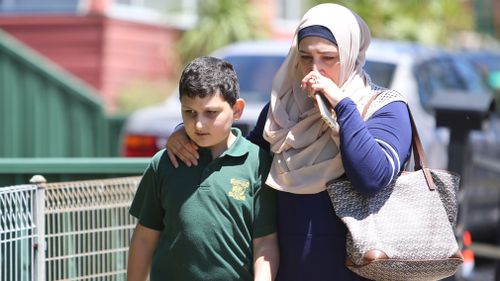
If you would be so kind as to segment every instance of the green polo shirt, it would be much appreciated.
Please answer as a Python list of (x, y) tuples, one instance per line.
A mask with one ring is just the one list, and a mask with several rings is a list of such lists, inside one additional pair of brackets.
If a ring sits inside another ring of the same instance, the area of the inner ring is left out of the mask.
[(200, 148), (199, 152), (200, 156), (197, 166), (187, 167), (182, 162), (179, 168), (173, 168), (164, 149), (154, 156), (141, 181), (130, 209), (130, 214), (139, 218), (139, 223), (149, 228), (161, 231), (160, 241), (154, 254), (150, 274), (150, 280), (253, 280), (253, 262), (252, 239), (276, 232), (276, 192), (264, 184), (271, 162), (269, 153), (261, 149), (241, 136), (241, 132), (233, 127), (233, 133), (238, 137), (227, 151), (214, 160), (209, 150)]

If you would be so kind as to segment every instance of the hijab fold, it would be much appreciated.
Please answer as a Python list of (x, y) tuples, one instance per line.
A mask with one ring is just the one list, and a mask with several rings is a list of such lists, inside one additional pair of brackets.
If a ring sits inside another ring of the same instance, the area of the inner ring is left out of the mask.
[(309, 10), (303, 17), (297, 29), (287, 57), (277, 73), (273, 81), (270, 106), (264, 130), (264, 137), (270, 144), (271, 150), (274, 155), (272, 166), (266, 184), (278, 190), (300, 194), (310, 194), (324, 191), (326, 182), (339, 177), (344, 173), (340, 152), (339, 132), (330, 128), (322, 121), (318, 110), (299, 86), (303, 76), (298, 66), (299, 58), (297, 36), (297, 32), (306, 27), (314, 25), (324, 26), (330, 30), (336, 39), (340, 55), (339, 89), (356, 103), (358, 109), (361, 113), (363, 108), (372, 95), (372, 90), (369, 78), (362, 68), (365, 62), (365, 53), (370, 43), (371, 37), (366, 23), (357, 15), (345, 7), (335, 4), (320, 4)]

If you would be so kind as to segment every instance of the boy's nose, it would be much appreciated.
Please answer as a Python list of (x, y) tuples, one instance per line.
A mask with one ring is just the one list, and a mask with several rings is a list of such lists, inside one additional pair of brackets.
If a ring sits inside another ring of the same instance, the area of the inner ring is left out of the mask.
[(203, 128), (203, 123), (201, 119), (197, 119), (195, 123), (195, 125), (196, 129), (200, 129)]

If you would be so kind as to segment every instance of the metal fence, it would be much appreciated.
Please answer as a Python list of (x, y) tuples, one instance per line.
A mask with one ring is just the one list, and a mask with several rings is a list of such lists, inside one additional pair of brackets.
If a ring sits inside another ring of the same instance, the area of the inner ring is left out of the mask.
[(129, 243), (136, 220), (128, 214), (128, 208), (134, 196), (140, 177), (127, 177), (123, 178), (55, 183), (45, 183), (39, 180), (37, 184), (0, 188), (0, 280), (107, 280), (126, 280), (126, 267)]
[(36, 252), (33, 246), (37, 243), (39, 236), (37, 229), (36, 218), (36, 211), (37, 207), (36, 196), (37, 187), (32, 185), (23, 185), (19, 186), (4, 187), (0, 189), (0, 280), (5, 281), (28, 280), (32, 280), (37, 269), (36, 264), (38, 260), (36, 256)]

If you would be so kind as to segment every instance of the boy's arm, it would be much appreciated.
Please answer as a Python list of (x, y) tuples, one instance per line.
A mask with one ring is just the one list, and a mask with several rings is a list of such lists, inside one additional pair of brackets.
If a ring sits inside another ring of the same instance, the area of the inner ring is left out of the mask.
[(145, 227), (138, 223), (131, 238), (131, 244), (129, 249), (129, 253), (127, 271), (127, 281), (143, 281), (147, 280), (151, 263), (152, 256), (160, 236), (160, 231)]
[(276, 232), (269, 235), (260, 237), (253, 239), (254, 267), (254, 281), (258, 281), (265, 280), (267, 281), (275, 279), (278, 269), (279, 263), (279, 254), (277, 233)]

